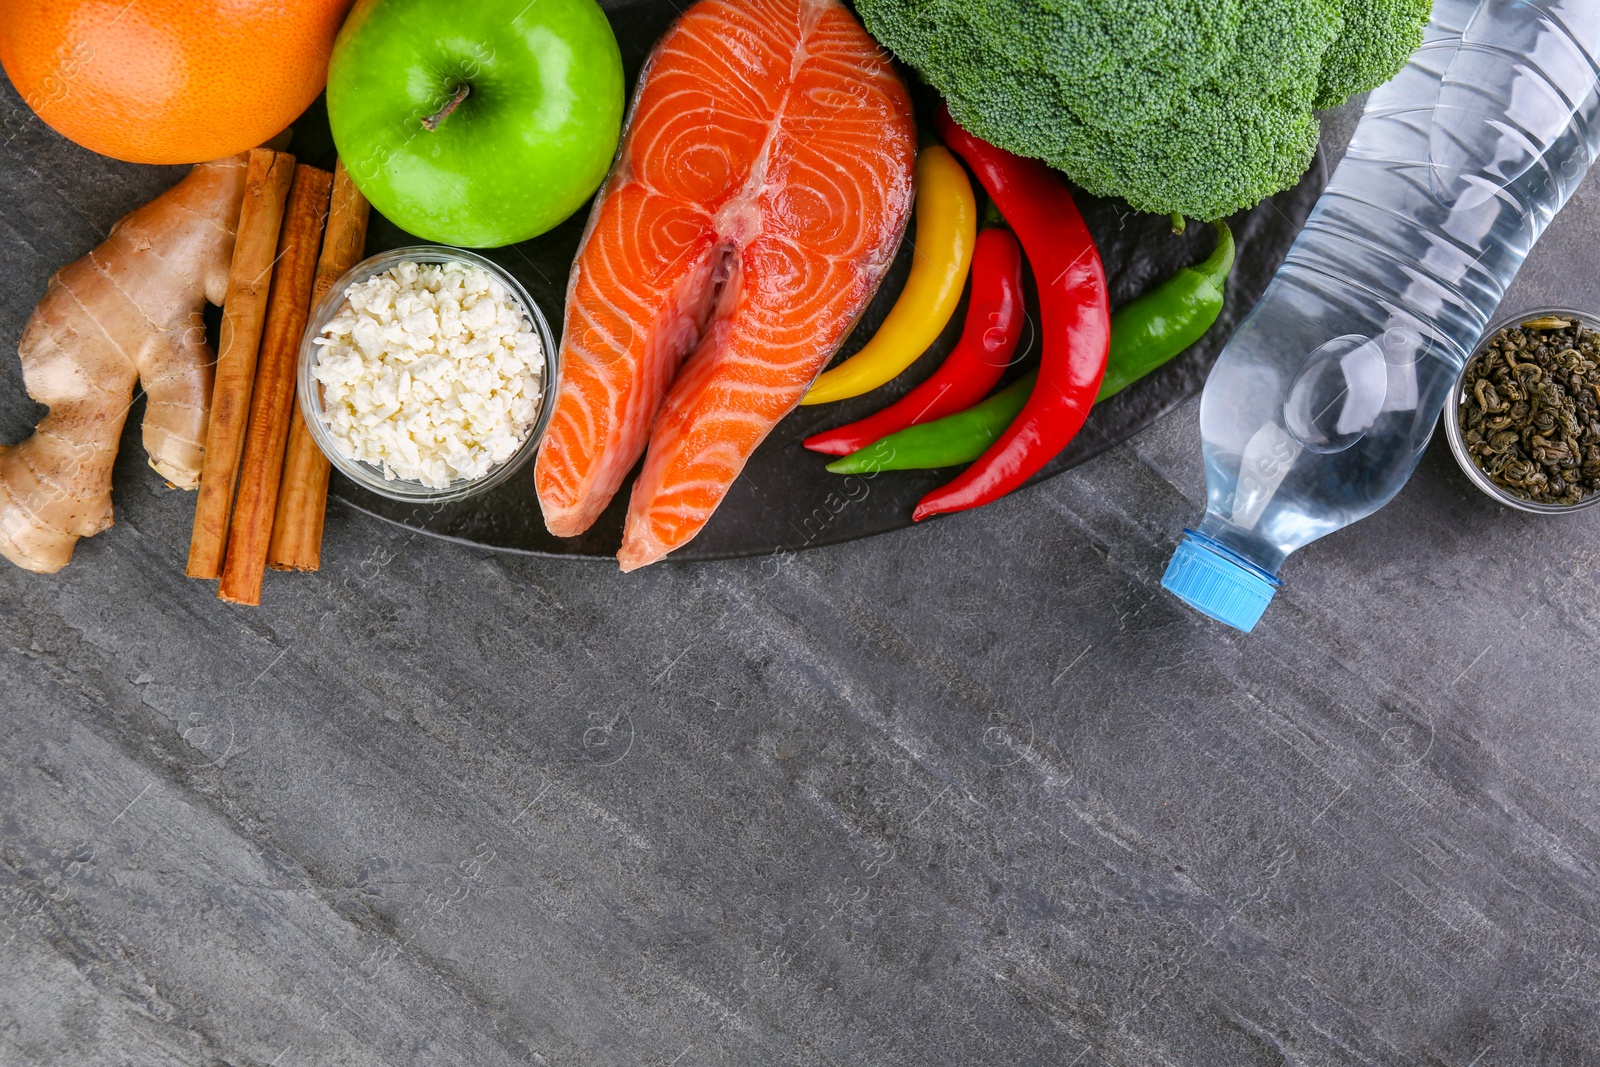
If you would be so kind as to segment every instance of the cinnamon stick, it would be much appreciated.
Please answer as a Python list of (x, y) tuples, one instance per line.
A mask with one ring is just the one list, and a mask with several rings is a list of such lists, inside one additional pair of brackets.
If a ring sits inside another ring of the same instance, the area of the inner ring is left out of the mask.
[(225, 299), (200, 487), (186, 571), (189, 577), (217, 579), (221, 574), (239, 464), (243, 449), (256, 368), (285, 203), (295, 168), (294, 157), (264, 149), (251, 151)]
[(320, 555), (331, 466), (311, 436), (296, 398), (292, 412), (276, 511), (266, 562), (268, 567), (281, 571), (317, 571), (320, 566)]
[[(272, 569), (314, 571), (319, 568), (330, 471), (330, 463), (312, 439), (297, 401), (292, 410), (286, 456), (267, 562)], [(339, 160), (335, 166), (330, 213), (310, 303), (315, 306), (337, 281), (363, 257), (370, 207)]]
[(250, 423), (239, 473), (238, 488), (218, 596), (233, 603), (258, 604), (282, 471), (293, 397), (298, 350), (308, 319), (317, 258), (330, 201), (332, 174), (302, 165), (296, 167), (279, 239), (277, 259), (251, 402)]

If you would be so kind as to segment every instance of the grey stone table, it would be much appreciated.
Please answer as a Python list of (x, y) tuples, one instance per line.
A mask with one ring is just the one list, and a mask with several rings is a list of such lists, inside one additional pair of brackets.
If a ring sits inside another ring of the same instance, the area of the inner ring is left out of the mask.
[[(1600, 730), (1600, 518), (1548, 521), (1501, 510), (1474, 493), (1437, 442), (1402, 496), (1379, 515), (1299, 553), (1258, 632), (1244, 637), (1181, 608), (1157, 584), (1181, 526), (1199, 513), (1203, 489), (1193, 403), (1123, 448), (982, 511), (863, 543), (729, 565), (661, 565), (625, 578), (607, 565), (503, 556), (438, 542), (335, 508), (320, 574), (270, 577), (263, 608), (232, 608), (181, 576), (193, 498), (161, 487), (130, 433), (116, 472), (117, 523), (52, 578), (0, 570), (0, 1064), (271, 1065), (1124, 1065), (1419, 1064), (1461, 1066), (1600, 1063)], [(115, 219), (178, 175), (97, 160), (39, 128), (9, 91), (0, 100), (0, 335), (9, 349), (52, 270), (88, 250)], [(1539, 247), (1509, 301), (1599, 303), (1600, 192), (1589, 183)], [(0, 439), (17, 440), (36, 419), (10, 355), (0, 360)]]

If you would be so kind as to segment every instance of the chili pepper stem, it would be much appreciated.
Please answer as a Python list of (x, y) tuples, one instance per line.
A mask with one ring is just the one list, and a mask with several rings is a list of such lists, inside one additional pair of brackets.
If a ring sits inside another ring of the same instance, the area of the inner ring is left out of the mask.
[(1235, 243), (1231, 230), (1224, 221), (1219, 219), (1213, 223), (1217, 233), (1217, 243), (1211, 255), (1194, 269), (1204, 275), (1225, 281), (1234, 266), (1236, 251)]

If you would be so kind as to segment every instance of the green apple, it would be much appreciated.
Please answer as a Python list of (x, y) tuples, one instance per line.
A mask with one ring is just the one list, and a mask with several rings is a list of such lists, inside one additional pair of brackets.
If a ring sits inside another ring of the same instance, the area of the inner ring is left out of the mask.
[(613, 161), (625, 103), (623, 73), (616, 38), (595, 0), (359, 0), (338, 34), (331, 58), (326, 104), (334, 141), (347, 170), (374, 208), (404, 229), (427, 240), (472, 247), (497, 247), (537, 236), (569, 217), (596, 189)]

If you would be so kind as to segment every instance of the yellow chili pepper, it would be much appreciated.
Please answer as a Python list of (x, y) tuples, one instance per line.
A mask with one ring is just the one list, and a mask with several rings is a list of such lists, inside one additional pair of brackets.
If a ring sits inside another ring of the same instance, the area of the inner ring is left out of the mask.
[(913, 265), (903, 290), (876, 334), (857, 354), (820, 375), (800, 403), (811, 406), (857, 396), (885, 384), (909, 367), (939, 337), (959, 303), (973, 257), (978, 220), (974, 194), (967, 174), (955, 157), (943, 146), (930, 146), (920, 151), (915, 168), (915, 210), (916, 226)]

